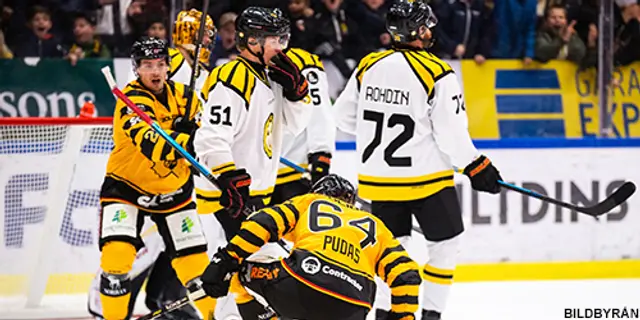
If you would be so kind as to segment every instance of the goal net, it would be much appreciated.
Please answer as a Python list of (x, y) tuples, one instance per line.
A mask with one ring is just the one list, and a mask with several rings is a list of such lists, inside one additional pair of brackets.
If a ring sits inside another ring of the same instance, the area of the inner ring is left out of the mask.
[(0, 118), (0, 211), (2, 215), (0, 226), (0, 319), (29, 319), (87, 317), (87, 293), (92, 280), (99, 266), (99, 251), (97, 245), (99, 218), (99, 192), (112, 142), (111, 118), (79, 119), (71, 118), (28, 118), (16, 119)]

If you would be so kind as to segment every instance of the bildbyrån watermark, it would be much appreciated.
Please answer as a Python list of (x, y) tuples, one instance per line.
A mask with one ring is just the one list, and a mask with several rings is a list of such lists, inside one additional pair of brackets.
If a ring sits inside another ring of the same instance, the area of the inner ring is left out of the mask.
[(640, 319), (640, 308), (632, 308), (625, 307), (621, 308), (564, 308), (564, 318), (567, 319)]

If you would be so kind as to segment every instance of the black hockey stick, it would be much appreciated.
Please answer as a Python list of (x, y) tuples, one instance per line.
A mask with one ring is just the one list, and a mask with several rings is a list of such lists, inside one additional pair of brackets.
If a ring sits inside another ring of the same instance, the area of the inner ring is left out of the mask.
[[(198, 74), (199, 62), (199, 56), (204, 36), (204, 32), (206, 23), (206, 17), (208, 16), (209, 0), (204, 0), (203, 9), (201, 13), (200, 23), (198, 31), (194, 53), (192, 70), (190, 78), (190, 82), (188, 88), (189, 92), (193, 93), (195, 89), (196, 75)], [(187, 100), (185, 115), (182, 120), (184, 122), (188, 122), (191, 114), (191, 108), (192, 100), (194, 95), (189, 93)]]
[(187, 305), (191, 302), (206, 297), (204, 290), (200, 289), (178, 300), (164, 306), (162, 308), (137, 318), (137, 320), (149, 320), (156, 319), (181, 308)]
[(605, 214), (612, 210), (612, 209), (625, 202), (636, 190), (636, 186), (631, 182), (626, 182), (603, 201), (595, 205), (588, 207), (581, 207), (537, 193), (531, 190), (524, 188), (499, 180), (498, 182), (501, 186), (513, 191), (533, 197), (543, 201), (547, 202), (595, 217)]

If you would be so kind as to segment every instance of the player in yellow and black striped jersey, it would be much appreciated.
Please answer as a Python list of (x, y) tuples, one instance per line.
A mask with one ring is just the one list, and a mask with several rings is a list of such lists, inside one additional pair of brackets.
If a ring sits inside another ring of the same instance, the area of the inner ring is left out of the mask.
[[(372, 305), (376, 288), (374, 277), (379, 276), (391, 287), (392, 303), (389, 319), (415, 319), (414, 314), (418, 309), (418, 294), (421, 281), (417, 263), (410, 259), (406, 251), (379, 219), (354, 207), (355, 190), (347, 180), (331, 173), (320, 179), (312, 188), (312, 193), (295, 197), (283, 204), (263, 209), (249, 216), (238, 233), (225, 248), (220, 248), (202, 276), (203, 286), (208, 295), (215, 297), (226, 295), (232, 281), (238, 281), (247, 288), (263, 297), (277, 315), (285, 318), (304, 319), (364, 320)], [(266, 244), (283, 238), (293, 242), (293, 249), (289, 256), (277, 262), (265, 263), (244, 260)], [(241, 312), (244, 319), (256, 319), (245, 313)], [(236, 272), (238, 276), (232, 280), (228, 277)]]
[[(440, 320), (452, 284), (460, 236), (464, 230), (459, 203), (454, 185), (453, 167), (463, 168), (474, 189), (491, 193), (499, 193), (500, 174), (490, 161), (475, 148), (469, 134), (464, 100), (456, 74), (451, 67), (428, 51), (433, 41), (431, 29), (438, 21), (424, 0), (394, 0), (386, 17), (387, 29), (393, 38), (393, 49), (374, 53), (363, 58), (334, 105), (337, 127), (342, 131), (355, 135), (359, 161), (358, 169), (359, 197), (371, 200), (371, 212), (380, 218), (401, 242), (410, 237), (414, 215), (428, 242), (429, 259), (422, 270), (424, 290), (422, 320)], [(382, 283), (376, 301), (377, 319), (386, 319), (385, 312), (389, 305), (387, 288)]]
[[(129, 275), (138, 249), (143, 246), (140, 235), (144, 216), (149, 215), (156, 224), (179, 280), (186, 286), (194, 284), (208, 263), (207, 244), (192, 198), (193, 182), (189, 163), (122, 102), (118, 100), (114, 114), (113, 132), (114, 146), (107, 164), (107, 172), (100, 192), (101, 212), (101, 222), (99, 246), (101, 251), (101, 266), (100, 293), (103, 317), (107, 320), (121, 320), (127, 317), (132, 284)], [(179, 144), (192, 153), (192, 132), (186, 132), (176, 118), (187, 116), (192, 124), (186, 127), (198, 126), (198, 116), (201, 108), (200, 101), (194, 97), (191, 114), (185, 116), (187, 99), (184, 85), (166, 79), (170, 63), (167, 45), (164, 41), (156, 38), (143, 38), (132, 46), (132, 56), (138, 80), (129, 83), (123, 91), (126, 96), (156, 122)], [(196, 306), (206, 319), (212, 312), (213, 298), (196, 302)]]

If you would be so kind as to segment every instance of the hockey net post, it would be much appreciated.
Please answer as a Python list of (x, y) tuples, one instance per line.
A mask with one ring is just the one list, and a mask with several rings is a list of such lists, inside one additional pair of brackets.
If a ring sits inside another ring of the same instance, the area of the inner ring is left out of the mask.
[[(112, 146), (111, 117), (96, 118), (0, 118), (0, 194), (3, 217), (1, 233), (4, 244), (0, 251), (0, 277), (4, 288), (0, 290), (0, 319), (36, 319), (41, 317), (86, 315), (86, 302), (87, 282), (77, 279), (90, 279), (90, 274), (96, 270), (99, 263), (99, 254), (96, 245), (98, 224), (97, 198), (107, 158)], [(74, 219), (83, 221), (92, 226), (74, 228)], [(94, 212), (94, 217), (82, 216), (88, 212)], [(83, 213), (74, 215), (76, 209)]]

